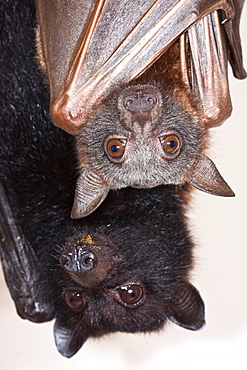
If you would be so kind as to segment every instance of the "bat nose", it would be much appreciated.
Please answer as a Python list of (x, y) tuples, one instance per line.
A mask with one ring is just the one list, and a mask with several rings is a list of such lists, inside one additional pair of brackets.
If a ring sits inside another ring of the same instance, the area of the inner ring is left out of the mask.
[(157, 98), (155, 94), (144, 90), (138, 90), (124, 97), (123, 102), (125, 109), (131, 112), (142, 113), (148, 112), (152, 110), (155, 106), (157, 103)]
[(74, 275), (79, 275), (82, 273), (90, 272), (91, 271), (96, 267), (98, 263), (98, 259), (96, 255), (91, 251), (81, 248), (81, 246), (77, 246), (62, 254), (60, 258), (60, 263), (64, 270), (68, 273)]

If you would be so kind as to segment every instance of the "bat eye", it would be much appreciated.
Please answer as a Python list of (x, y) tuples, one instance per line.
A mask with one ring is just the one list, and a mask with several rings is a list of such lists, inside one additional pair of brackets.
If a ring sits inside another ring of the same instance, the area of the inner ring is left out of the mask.
[(84, 303), (81, 295), (82, 294), (72, 290), (67, 290), (64, 295), (66, 303), (67, 303), (70, 308), (77, 309), (81, 309), (84, 304)]
[(113, 138), (106, 142), (105, 149), (106, 152), (108, 156), (112, 161), (116, 161), (121, 160), (124, 154), (125, 150), (126, 140), (123, 139)]
[(160, 138), (160, 143), (161, 141), (162, 148), (166, 156), (171, 158), (175, 158), (180, 152), (181, 147), (182, 143), (182, 139), (181, 139), (180, 135), (176, 134), (170, 134)]
[(137, 304), (141, 303), (143, 296), (143, 289), (138, 285), (129, 285), (118, 288), (117, 290), (121, 299), (122, 303), (124, 303), (124, 305), (136, 306)]

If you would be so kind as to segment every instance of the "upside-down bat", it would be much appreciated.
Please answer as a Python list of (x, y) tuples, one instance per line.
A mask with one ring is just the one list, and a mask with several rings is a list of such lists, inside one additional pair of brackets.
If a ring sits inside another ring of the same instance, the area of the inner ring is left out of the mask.
[(215, 195), (234, 196), (233, 192), (225, 182), (212, 162), (205, 154), (209, 128), (219, 125), (232, 113), (228, 86), (227, 67), (229, 59), (237, 79), (247, 77), (242, 64), (239, 23), (244, 0), (150, 0), (141, 2), (137, 0), (60, 1), (36, 0), (38, 21), (37, 34), (38, 53), (41, 65), (45, 71), (50, 90), (50, 115), (55, 125), (76, 136), (80, 175), (78, 179), (72, 213), (73, 218), (83, 217), (93, 212), (106, 197), (109, 190), (125, 187), (148, 188), (163, 184), (181, 184), (188, 182), (199, 189)]
[(89, 337), (98, 337), (111, 332), (148, 332), (161, 329), (168, 319), (187, 329), (196, 330), (204, 325), (204, 304), (197, 290), (189, 281), (189, 275), (193, 262), (193, 244), (186, 223), (185, 209), (190, 196), (190, 185), (178, 187), (170, 185), (146, 189), (127, 188), (110, 192), (105, 202), (91, 215), (80, 220), (70, 219), (69, 212), (73, 199), (77, 173), (77, 162), (73, 137), (50, 124), (48, 113), (48, 95), (34, 57), (33, 39), (34, 11), (31, 0), (22, 4), (16, 0), (0, 2), (1, 49), (0, 133), (0, 254), (5, 278), (19, 315), (34, 322), (42, 322), (55, 319), (54, 333), (57, 346), (61, 354), (71, 358)]

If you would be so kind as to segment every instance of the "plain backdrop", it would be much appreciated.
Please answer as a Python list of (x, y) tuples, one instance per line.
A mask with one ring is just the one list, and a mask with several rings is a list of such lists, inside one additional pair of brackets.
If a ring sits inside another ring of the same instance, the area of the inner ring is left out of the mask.
[[(93, 368), (126, 370), (136, 369), (149, 370), (226, 369), (247, 369), (247, 206), (247, 88), (247, 80), (236, 80), (229, 69), (230, 88), (233, 105), (233, 114), (222, 126), (212, 130), (210, 153), (219, 170), (236, 194), (236, 198), (222, 198), (209, 195), (196, 191), (190, 210), (190, 221), (192, 233), (196, 242), (195, 257), (196, 262), (192, 274), (192, 282), (199, 290), (206, 304), (206, 326), (199, 332), (190, 332), (171, 323), (159, 334), (140, 335), (116, 334), (97, 340), (89, 340), (73, 358), (69, 359), (64, 358), (57, 352), (53, 337), (53, 322), (42, 324), (33, 324), (18, 317), (1, 273), (0, 278), (0, 359), (1, 369), (16, 370), (84, 369)], [(245, 5), (242, 20), (241, 34), (243, 43), (245, 65), (247, 69), (247, 5)]]

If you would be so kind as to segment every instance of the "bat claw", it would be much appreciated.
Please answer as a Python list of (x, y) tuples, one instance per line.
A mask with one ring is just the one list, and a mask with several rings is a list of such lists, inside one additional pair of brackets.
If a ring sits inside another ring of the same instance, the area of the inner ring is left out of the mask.
[(64, 130), (69, 134), (74, 135), (79, 134), (83, 125), (85, 118), (85, 109), (82, 107), (74, 104), (71, 101), (68, 94), (64, 94), (61, 98), (56, 99), (55, 102), (51, 104), (50, 109), (50, 114), (54, 125)]

